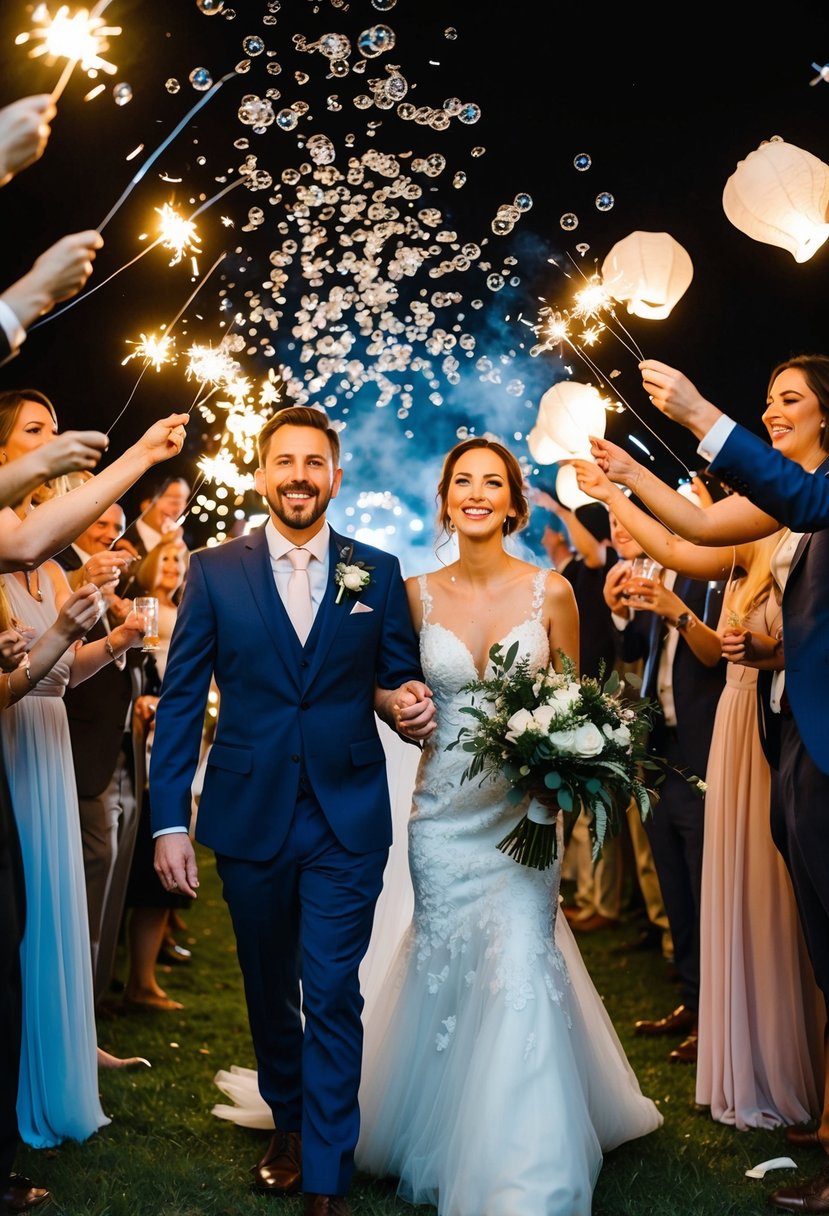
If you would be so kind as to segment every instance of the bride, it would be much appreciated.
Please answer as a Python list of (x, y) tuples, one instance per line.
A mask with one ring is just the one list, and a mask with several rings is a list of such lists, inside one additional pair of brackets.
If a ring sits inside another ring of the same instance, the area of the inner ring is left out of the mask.
[[(414, 890), (414, 913), (380, 981), (376, 957), (389, 951), (388, 925), (396, 920), (378, 907), (370, 952), (371, 982), (366, 985), (364, 1068), (360, 1091), (361, 1129), (355, 1165), (367, 1175), (398, 1178), (398, 1195), (413, 1204), (432, 1203), (443, 1216), (589, 1216), (603, 1152), (660, 1127), (663, 1120), (652, 1101), (644, 1097), (564, 918), (557, 918), (561, 861), (542, 871), (519, 865), (496, 846), (525, 813), (525, 805), (509, 803), (506, 782), (461, 782), (469, 753), (446, 749), (469, 719), (461, 710), (471, 699), (462, 687), (487, 672), (490, 647), (515, 643), (537, 669), (578, 653), (578, 614), (570, 583), (511, 555), (502, 542), (528, 521), (520, 464), (502, 444), (479, 436), (456, 445), (445, 459), (438, 490), (440, 527), (458, 538), (458, 560), (438, 571), (406, 581), (413, 621), (419, 633), (424, 675), (436, 698), (438, 727), (425, 743), (418, 767), (408, 829), (409, 862)], [(219, 1074), (219, 1086), (244, 1104), (238, 1074)], [(234, 1107), (219, 1107), (215, 1113), (249, 1123)]]

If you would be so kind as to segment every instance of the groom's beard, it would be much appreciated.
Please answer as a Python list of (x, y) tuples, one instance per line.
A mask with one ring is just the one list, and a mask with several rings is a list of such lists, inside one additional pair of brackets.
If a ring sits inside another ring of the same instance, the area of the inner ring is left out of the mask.
[[(293, 483), (279, 488), (274, 495), (267, 495), (266, 499), (275, 516), (288, 528), (299, 530), (305, 530), (313, 525), (324, 515), (331, 498), (330, 490), (321, 494), (315, 486), (305, 483)], [(311, 496), (307, 501), (300, 503), (289, 499), (284, 496), (293, 492), (302, 492)]]

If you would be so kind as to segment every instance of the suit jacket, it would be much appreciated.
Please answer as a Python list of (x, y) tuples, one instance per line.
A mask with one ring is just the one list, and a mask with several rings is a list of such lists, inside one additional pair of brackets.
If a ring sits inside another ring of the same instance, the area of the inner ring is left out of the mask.
[[(142, 658), (138, 650), (130, 650), (125, 668), (121, 671), (115, 663), (109, 663), (88, 679), (75, 686), (66, 689), (64, 700), (68, 719), (78, 793), (83, 798), (96, 798), (107, 786), (112, 776), (123, 740), (131, 702), (140, 691)], [(79, 569), (83, 564), (77, 552), (70, 546), (55, 556), (55, 560), (67, 571)], [(87, 641), (94, 641), (108, 636), (105, 623), (100, 619), (88, 632)]]
[(159, 706), (150, 769), (150, 796), (153, 831), (190, 824), (192, 782), (198, 765), (206, 701), (212, 674), (219, 690), (219, 717), (204, 779), (196, 828), (196, 839), (217, 852), (248, 860), (264, 860), (276, 855), (290, 827), (302, 775), (308, 781), (339, 843), (354, 853), (385, 849), (391, 843), (391, 820), (384, 750), (377, 729), (373, 705), (375, 685), (392, 689), (411, 678), (423, 678), (398, 560), (382, 551), (355, 543), (353, 559), (372, 567), (370, 583), (354, 598), (346, 594), (336, 604), (335, 567), (348, 540), (331, 531), (329, 582), (304, 649), (300, 644), (275, 585), (264, 527), (244, 537), (193, 553), (170, 647)]
[(794, 531), (804, 533), (794, 555), (782, 600), (786, 693), (804, 745), (815, 765), (829, 775), (829, 738), (825, 717), (826, 691), (829, 678), (829, 484), (829, 456), (812, 475), (742, 428), (735, 427), (710, 468), (733, 488), (744, 486), (752, 501)]
[[(672, 667), (672, 684), (679, 743), (685, 762), (694, 775), (705, 778), (716, 707), (725, 681), (726, 665), (724, 660), (710, 668), (698, 660), (689, 645), (679, 636)], [(648, 611), (637, 611), (624, 631), (618, 631), (621, 657), (628, 662), (641, 658), (645, 660), (642, 682), (642, 695), (656, 699), (658, 669), (662, 643), (667, 627), (662, 617)], [(716, 629), (721, 611), (724, 582), (708, 583), (678, 575), (674, 584), (674, 593), (706, 624)], [(661, 752), (665, 729), (664, 719), (661, 714), (655, 717), (651, 738), (654, 751)]]

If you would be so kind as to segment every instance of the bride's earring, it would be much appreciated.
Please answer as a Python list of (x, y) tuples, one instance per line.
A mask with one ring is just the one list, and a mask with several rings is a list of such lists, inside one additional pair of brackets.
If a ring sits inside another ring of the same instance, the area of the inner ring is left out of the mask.
[(450, 518), (447, 522), (447, 530), (450, 534), (455, 532), (455, 524)]
[(7, 455), (4, 449), (0, 454), (0, 465), (5, 464), (7, 460)]

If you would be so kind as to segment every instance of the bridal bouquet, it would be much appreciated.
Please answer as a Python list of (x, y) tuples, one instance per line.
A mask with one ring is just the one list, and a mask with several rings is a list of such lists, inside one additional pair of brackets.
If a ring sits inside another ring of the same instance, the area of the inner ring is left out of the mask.
[(489, 651), (494, 676), (467, 684), (464, 690), (479, 695), (479, 700), (461, 709), (475, 720), (473, 725), (463, 727), (448, 750), (459, 746), (472, 755), (461, 780), (502, 776), (509, 782), (508, 800), (517, 804), (531, 795), (528, 813), (497, 846), (521, 864), (545, 870), (557, 856), (557, 821), (559, 809), (575, 817), (583, 810), (589, 810), (593, 860), (599, 856), (605, 837), (618, 834), (632, 797), (644, 821), (651, 809), (651, 796), (640, 775), (643, 769), (659, 767), (646, 750), (644, 739), (650, 729), (655, 703), (646, 700), (622, 701), (622, 682), (614, 671), (606, 682), (576, 675), (573, 661), (561, 654), (563, 671), (558, 674), (552, 666), (531, 672), (527, 659), (516, 661), (517, 642), (504, 655), (499, 644)]

